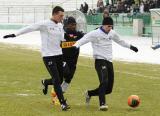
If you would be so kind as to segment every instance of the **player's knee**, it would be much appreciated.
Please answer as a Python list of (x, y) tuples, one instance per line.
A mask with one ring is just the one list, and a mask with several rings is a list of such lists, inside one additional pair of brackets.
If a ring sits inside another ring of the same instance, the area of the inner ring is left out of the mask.
[(106, 90), (107, 90), (107, 81), (103, 81), (100, 85), (102, 87)]
[(105, 81), (104, 79), (102, 83), (107, 86), (108, 84), (108, 82), (106, 78)]
[(70, 74), (70, 70), (68, 66), (67, 66), (63, 68), (63, 74), (65, 75), (69, 75)]
[(108, 94), (112, 93), (112, 89), (110, 88), (106, 90), (106, 94)]

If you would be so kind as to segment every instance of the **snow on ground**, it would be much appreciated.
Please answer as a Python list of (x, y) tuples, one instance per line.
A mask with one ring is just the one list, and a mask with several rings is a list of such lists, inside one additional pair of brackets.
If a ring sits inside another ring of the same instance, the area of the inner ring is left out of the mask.
[[(151, 49), (152, 42), (151, 38), (145, 37), (124, 36), (123, 36), (120, 37), (125, 40), (127, 42), (133, 45), (138, 47), (139, 51), (140, 52), (136, 53), (132, 51), (129, 49), (122, 47), (114, 42), (113, 43), (113, 60), (117, 60), (133, 62), (147, 63), (156, 64), (160, 64), (160, 49), (154, 50)], [(34, 32), (23, 35), (20, 36), (15, 38), (3, 39), (3, 36), (7, 34), (13, 33), (16, 31), (14, 30), (0, 30), (0, 43), (4, 43), (17, 44), (23, 45), (32, 49), (40, 50), (41, 42), (40, 36), (39, 32)], [(83, 45), (81, 48), (80, 54), (83, 55), (88, 56), (92, 56), (92, 51), (91, 44), (90, 43)]]

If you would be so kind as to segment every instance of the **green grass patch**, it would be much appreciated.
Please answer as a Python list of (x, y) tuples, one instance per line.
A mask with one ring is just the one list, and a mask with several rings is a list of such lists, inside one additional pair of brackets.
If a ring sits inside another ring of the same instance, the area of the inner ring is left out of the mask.
[[(109, 106), (109, 111), (103, 112), (98, 110), (99, 104), (98, 97), (92, 97), (91, 102), (89, 107), (85, 107), (84, 91), (88, 89), (93, 89), (97, 87), (99, 83), (94, 67), (94, 61), (90, 58), (79, 57), (76, 73), (68, 91), (64, 94), (68, 102), (71, 106), (71, 110), (66, 112), (61, 111), (60, 106), (53, 106), (51, 102), (50, 93), (45, 96), (42, 94), (40, 81), (44, 78), (48, 78), (49, 75), (44, 66), (40, 53), (36, 51), (30, 50), (25, 49), (20, 46), (12, 46), (9, 44), (0, 44), (0, 108), (0, 116), (159, 116), (160, 112), (159, 110), (160, 106), (160, 76), (160, 65), (145, 64), (139, 63), (120, 62), (116, 61), (113, 62), (115, 70), (115, 79), (114, 86), (112, 94), (106, 96), (106, 99)], [(129, 107), (127, 104), (127, 97), (133, 94), (135, 94), (139, 96), (141, 100), (140, 106), (134, 109)], [(50, 86), (49, 90), (50, 92), (51, 88)]]

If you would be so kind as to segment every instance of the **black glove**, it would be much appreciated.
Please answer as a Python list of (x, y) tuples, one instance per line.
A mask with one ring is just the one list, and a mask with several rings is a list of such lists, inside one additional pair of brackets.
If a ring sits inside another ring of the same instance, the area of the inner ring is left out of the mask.
[(131, 45), (130, 48), (132, 50), (135, 52), (138, 52), (138, 48), (134, 46)]
[(17, 36), (14, 34), (11, 34), (3, 36), (4, 39), (9, 38), (11, 38), (12, 36), (12, 38)]

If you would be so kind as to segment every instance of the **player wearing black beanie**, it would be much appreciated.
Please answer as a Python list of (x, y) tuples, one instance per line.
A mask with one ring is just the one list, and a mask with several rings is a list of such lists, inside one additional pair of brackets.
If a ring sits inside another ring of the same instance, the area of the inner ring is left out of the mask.
[(99, 86), (96, 88), (91, 90), (87, 90), (85, 95), (86, 99), (86, 103), (89, 104), (91, 97), (96, 96), (100, 97), (99, 98), (99, 105), (100, 105), (99, 109), (103, 111), (108, 109), (108, 105), (105, 98), (105, 95), (112, 93), (113, 86), (114, 82), (114, 70), (112, 62), (112, 41), (113, 41), (122, 46), (130, 49), (134, 51), (134, 52), (138, 52), (138, 48), (128, 43), (123, 40), (121, 40), (119, 35), (118, 34), (118, 33), (113, 30), (113, 19), (110, 17), (105, 17), (102, 22), (102, 26), (97, 29), (92, 31), (88, 33), (82, 38), (76, 42), (73, 46), (74, 47), (78, 48), (83, 45), (89, 42), (91, 42), (93, 50), (93, 56), (95, 60), (95, 68), (98, 76), (99, 82)]
[(102, 22), (102, 25), (113, 25), (113, 19), (110, 17), (105, 17)]

